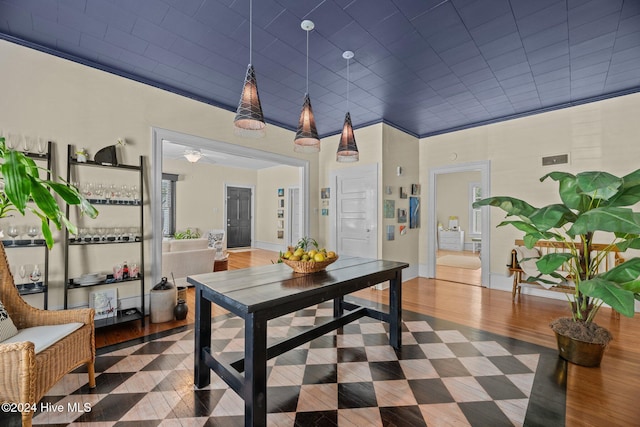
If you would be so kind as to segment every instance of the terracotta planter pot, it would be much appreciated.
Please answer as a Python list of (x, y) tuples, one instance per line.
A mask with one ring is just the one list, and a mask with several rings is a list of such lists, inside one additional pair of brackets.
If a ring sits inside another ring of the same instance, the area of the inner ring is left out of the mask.
[(574, 364), (587, 367), (598, 367), (600, 364), (605, 350), (607, 346), (602, 344), (598, 344), (581, 341), (565, 336), (555, 332), (557, 340), (558, 349), (560, 357)]

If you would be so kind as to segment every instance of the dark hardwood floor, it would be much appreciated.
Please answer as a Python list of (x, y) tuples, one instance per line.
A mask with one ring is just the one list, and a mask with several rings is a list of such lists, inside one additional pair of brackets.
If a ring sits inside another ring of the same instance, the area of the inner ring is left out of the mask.
[[(567, 314), (567, 302), (531, 296), (524, 296), (512, 303), (510, 293), (440, 280), (417, 278), (405, 282), (403, 286), (403, 308), (409, 310), (548, 347), (555, 348), (555, 338), (547, 323), (553, 319)], [(636, 397), (640, 389), (640, 317), (629, 318), (612, 316), (610, 309), (602, 309), (597, 318), (597, 323), (609, 329), (614, 337), (599, 368), (586, 368), (570, 364), (567, 371), (567, 401), (566, 426), (626, 426), (637, 425), (640, 418), (640, 407)], [(103, 328), (96, 331), (96, 344), (98, 348), (181, 326), (192, 324), (194, 317), (193, 289), (188, 290), (189, 315), (186, 320), (154, 324), (147, 323), (142, 329), (138, 321), (117, 327)], [(236, 269), (269, 264), (276, 258), (277, 253), (263, 250), (230, 253), (229, 268)], [(388, 301), (387, 292), (366, 289), (354, 295), (383, 303)], [(214, 305), (212, 315), (225, 314), (224, 310)]]

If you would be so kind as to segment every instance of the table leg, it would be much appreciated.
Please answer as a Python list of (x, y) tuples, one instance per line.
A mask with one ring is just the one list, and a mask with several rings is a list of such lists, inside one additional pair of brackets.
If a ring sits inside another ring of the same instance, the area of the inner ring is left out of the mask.
[(402, 286), (402, 274), (401, 270), (397, 270), (395, 279), (390, 280), (389, 294), (390, 326), (390, 345), (396, 349), (400, 349), (402, 342), (401, 336), (402, 322), (402, 294), (401, 290)]
[(211, 371), (204, 361), (202, 353), (202, 348), (210, 348), (211, 344), (211, 302), (205, 299), (202, 293), (202, 287), (196, 284), (195, 293), (195, 318), (194, 373), (194, 383), (197, 388), (201, 388), (210, 384)]
[(255, 313), (249, 313), (245, 319), (245, 379), (244, 390), (245, 412), (245, 427), (266, 427), (267, 409), (266, 393), (267, 389), (267, 322), (265, 318)]
[(342, 316), (344, 312), (344, 308), (343, 301), (344, 303), (344, 298), (345, 297), (341, 296), (339, 297), (334, 299), (333, 308), (333, 314), (334, 318), (337, 318)]

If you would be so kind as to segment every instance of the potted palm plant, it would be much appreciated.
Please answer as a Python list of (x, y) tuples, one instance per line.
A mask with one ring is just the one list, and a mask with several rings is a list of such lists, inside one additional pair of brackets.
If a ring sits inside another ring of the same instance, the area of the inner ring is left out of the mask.
[[(581, 172), (575, 175), (563, 172), (553, 172), (541, 177), (540, 182), (548, 178), (558, 182), (561, 202), (537, 208), (518, 198), (501, 196), (489, 197), (474, 203), (474, 208), (485, 206), (499, 207), (506, 212), (508, 218), (497, 226), (512, 226), (523, 232), (525, 245), (531, 249), (539, 239), (561, 242), (566, 252), (549, 253), (541, 257), (536, 264), (540, 273), (549, 275), (558, 283), (566, 279), (556, 271), (561, 267), (568, 272), (575, 287), (569, 297), (570, 317), (552, 321), (551, 326), (557, 336), (560, 356), (574, 363), (586, 366), (598, 366), (605, 348), (611, 338), (610, 332), (594, 323), (594, 318), (604, 303), (624, 316), (633, 317), (635, 310), (635, 301), (640, 299), (640, 257), (632, 257), (605, 272), (598, 272), (598, 265), (615, 249), (621, 251), (640, 248), (640, 214), (630, 207), (640, 202), (640, 169), (621, 177), (598, 171)], [(592, 256), (591, 245), (597, 241), (606, 244), (605, 250), (599, 251), (597, 256)]]
[(41, 220), (41, 227), (44, 239), (49, 249), (53, 247), (54, 242), (50, 224), (54, 224), (60, 230), (63, 223), (71, 234), (77, 234), (77, 227), (66, 218), (54, 195), (58, 195), (67, 203), (71, 205), (79, 205), (82, 213), (92, 218), (97, 217), (98, 211), (79, 192), (75, 187), (62, 183), (40, 178), (39, 173), (42, 168), (38, 167), (34, 161), (23, 153), (7, 148), (5, 144), (5, 138), (0, 137), (0, 157), (4, 160), (0, 169), (2, 181), (0, 185), (0, 218), (10, 216), (14, 211), (24, 215), (26, 211), (30, 211)]

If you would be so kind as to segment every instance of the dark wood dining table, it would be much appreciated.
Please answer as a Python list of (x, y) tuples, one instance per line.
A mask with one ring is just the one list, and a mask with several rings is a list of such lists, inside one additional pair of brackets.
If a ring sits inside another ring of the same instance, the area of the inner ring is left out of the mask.
[[(343, 256), (324, 270), (310, 274), (295, 273), (283, 263), (244, 269), (202, 274), (187, 277), (187, 282), (196, 286), (194, 382), (197, 388), (203, 388), (210, 384), (212, 370), (230, 386), (245, 401), (245, 426), (266, 426), (267, 412), (267, 361), (272, 358), (365, 316), (389, 323), (389, 344), (396, 349), (401, 348), (401, 303), (402, 269), (409, 267), (407, 263), (393, 261)], [(210, 347), (212, 330), (211, 303), (215, 303), (244, 320), (245, 351), (244, 356), (233, 360), (227, 360), (213, 354)], [(275, 318), (333, 299), (333, 318), (322, 324), (308, 329), (295, 336), (284, 339), (268, 346), (267, 337), (268, 321)], [(389, 281), (389, 308), (387, 312), (345, 301), (344, 297), (349, 293)]]

